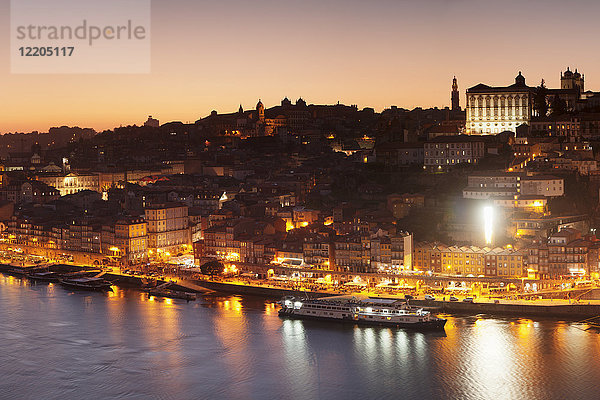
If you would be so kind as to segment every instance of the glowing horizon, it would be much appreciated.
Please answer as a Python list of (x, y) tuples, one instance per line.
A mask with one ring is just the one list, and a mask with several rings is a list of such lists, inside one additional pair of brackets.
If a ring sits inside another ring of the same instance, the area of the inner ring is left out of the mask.
[[(467, 0), (456, 1), (432, 0), (424, 2), (381, 0), (370, 2), (351, 0), (308, 1), (302, 2), (260, 0), (245, 2), (238, 0), (205, 3), (189, 0), (153, 1), (151, 42), (152, 62), (150, 74), (42, 75), (10, 75), (8, 28), (10, 21), (7, 0), (0, 0), (0, 17), (5, 34), (0, 37), (0, 48), (7, 56), (0, 69), (1, 105), (0, 133), (37, 131), (46, 132), (50, 127), (66, 125), (101, 130), (143, 123), (149, 114), (163, 122), (173, 121), (193, 122), (215, 110), (220, 113), (237, 111), (239, 105), (252, 110), (260, 97), (267, 108), (278, 104), (285, 96), (294, 101), (300, 96), (310, 104), (357, 104), (359, 108), (370, 107), (380, 111), (393, 105), (407, 109), (449, 106), (452, 77), (457, 75), (461, 107), (465, 106), (465, 89), (481, 82), (492, 85), (510, 85), (520, 70), (530, 86), (537, 86), (543, 77), (549, 87), (558, 87), (560, 75), (568, 66), (586, 74), (586, 89), (600, 90), (600, 55), (594, 52), (596, 32), (594, 18), (600, 4), (585, 0), (570, 5), (576, 8), (585, 3), (586, 13), (566, 12), (564, 2), (535, 0), (526, 3), (510, 0), (502, 2)], [(577, 38), (549, 27), (577, 25)]]

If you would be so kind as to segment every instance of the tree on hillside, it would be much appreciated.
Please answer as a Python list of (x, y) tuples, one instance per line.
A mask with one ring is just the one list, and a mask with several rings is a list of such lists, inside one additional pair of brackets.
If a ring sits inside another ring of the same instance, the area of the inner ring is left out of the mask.
[(564, 114), (567, 110), (566, 103), (564, 99), (563, 99), (558, 95), (556, 95), (553, 100), (552, 105), (552, 115), (559, 115)]
[(543, 79), (541, 83), (535, 90), (534, 101), (534, 110), (536, 111), (538, 116), (543, 117), (547, 116), (548, 110), (548, 106), (546, 98), (548, 92)]

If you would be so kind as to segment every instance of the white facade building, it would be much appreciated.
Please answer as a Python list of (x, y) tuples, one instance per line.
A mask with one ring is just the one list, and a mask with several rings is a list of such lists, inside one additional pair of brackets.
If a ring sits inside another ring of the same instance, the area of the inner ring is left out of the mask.
[(516, 132), (516, 128), (523, 124), (529, 124), (533, 115), (534, 88), (528, 87), (520, 71), (514, 84), (506, 87), (493, 87), (483, 84), (479, 84), (467, 90), (466, 121), (466, 133), (473, 135), (495, 134), (507, 131)]

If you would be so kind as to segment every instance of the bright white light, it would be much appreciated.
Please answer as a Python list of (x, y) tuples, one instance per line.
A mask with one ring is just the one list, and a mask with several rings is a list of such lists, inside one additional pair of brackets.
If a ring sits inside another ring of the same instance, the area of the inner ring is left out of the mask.
[(490, 206), (485, 206), (483, 210), (484, 214), (484, 225), (485, 241), (487, 245), (493, 244), (492, 243), (493, 224), (494, 216), (494, 212), (492, 207)]

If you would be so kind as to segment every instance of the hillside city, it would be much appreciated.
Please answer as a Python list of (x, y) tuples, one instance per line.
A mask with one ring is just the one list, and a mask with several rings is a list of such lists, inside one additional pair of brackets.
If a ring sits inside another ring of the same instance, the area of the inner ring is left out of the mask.
[(408, 110), (394, 105), (380, 112), (347, 104), (321, 105), (285, 98), (277, 105), (240, 106), (236, 113), (213, 112), (193, 123), (161, 122), (151, 116), (142, 124), (105, 131), (63, 126), (40, 132), (0, 135), (1, 178), (0, 183), (0, 251), (33, 254), (101, 266), (116, 265), (133, 269), (156, 263), (170, 263), (188, 271), (201, 271), (202, 266), (218, 260), (224, 268), (223, 273), (300, 276), (356, 282), (356, 277), (384, 277), (391, 284), (404, 274), (438, 276), (542, 281), (570, 278), (600, 279), (600, 241), (597, 236), (600, 180), (600, 93), (584, 89), (584, 75), (569, 68), (560, 73), (560, 88), (547, 88), (545, 82), (528, 87), (521, 71), (504, 88), (481, 83), (461, 93), (456, 77), (449, 86), (450, 107)]

